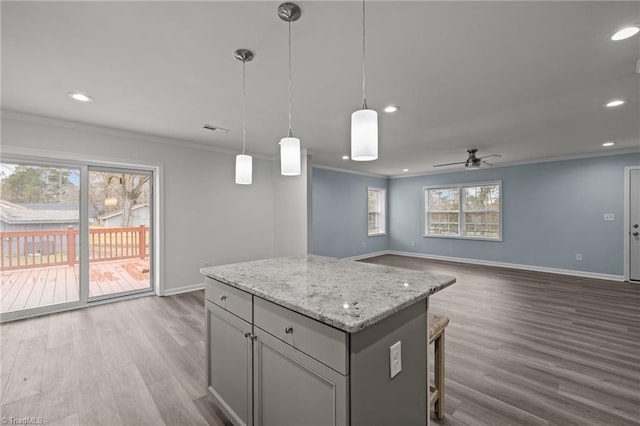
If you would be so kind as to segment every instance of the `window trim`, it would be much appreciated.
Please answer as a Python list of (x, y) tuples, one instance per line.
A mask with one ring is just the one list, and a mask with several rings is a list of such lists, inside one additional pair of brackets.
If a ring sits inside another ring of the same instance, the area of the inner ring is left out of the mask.
[[(367, 237), (371, 237), (386, 236), (387, 234), (387, 192), (387, 188), (376, 187), (372, 186), (367, 186), (366, 191), (366, 225)], [(382, 192), (384, 195), (383, 218), (384, 228), (384, 232), (369, 233), (368, 224), (368, 217), (369, 213), (368, 202), (368, 195), (371, 190)]]
[[(503, 189), (502, 180), (497, 180), (493, 181), (469, 182), (422, 186), (422, 233), (423, 238), (440, 238), (447, 239), (470, 240), (497, 242), (503, 242)], [(464, 200), (464, 193), (463, 189), (466, 187), (483, 186), (488, 186), (491, 185), (498, 185), (500, 193), (499, 202), (499, 238), (472, 236), (466, 236), (462, 234), (465, 226), (465, 211), (463, 210)], [(444, 235), (428, 234), (427, 227), (429, 224), (427, 205), (427, 190), (440, 189), (447, 189), (450, 188), (458, 188), (460, 197), (458, 214), (459, 214), (459, 235)]]

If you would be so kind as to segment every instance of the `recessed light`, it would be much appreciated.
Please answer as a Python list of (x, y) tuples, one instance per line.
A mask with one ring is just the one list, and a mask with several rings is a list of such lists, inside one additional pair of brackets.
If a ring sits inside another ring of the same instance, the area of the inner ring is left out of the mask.
[(614, 34), (611, 38), (611, 40), (616, 41), (624, 40), (633, 36), (639, 32), (640, 32), (640, 28), (636, 26), (630, 26), (621, 29)]
[(399, 107), (395, 105), (389, 105), (384, 108), (384, 112), (389, 113), (393, 113), (398, 111), (399, 109)]
[(79, 102), (92, 102), (93, 98), (85, 94), (77, 92), (71, 92), (66, 95), (70, 98)]
[(628, 101), (624, 99), (613, 99), (605, 104), (605, 107), (610, 108), (611, 108), (623, 105), (624, 104)]
[(615, 143), (611, 141), (607, 141), (602, 144), (603, 147), (607, 147), (614, 146), (615, 144)]
[(350, 157), (348, 155), (344, 155), (343, 157), (342, 155), (342, 159), (345, 160), (349, 160)]
[(402, 170), (404, 171), (402, 172), (407, 172), (410, 170), (406, 168)]

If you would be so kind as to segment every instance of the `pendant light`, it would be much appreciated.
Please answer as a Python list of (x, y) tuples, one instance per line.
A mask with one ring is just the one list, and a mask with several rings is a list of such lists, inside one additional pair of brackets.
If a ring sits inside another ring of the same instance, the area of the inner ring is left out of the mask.
[(365, 75), (366, 67), (365, 44), (365, 1), (363, 0), (362, 5), (362, 29), (363, 33), (362, 46), (362, 85), (363, 95), (362, 108), (352, 113), (351, 122), (351, 159), (355, 161), (370, 161), (378, 159), (378, 120), (377, 111), (367, 108), (366, 97), (366, 82)]
[(247, 49), (239, 49), (234, 52), (234, 57), (243, 63), (243, 79), (242, 83), (243, 97), (243, 120), (242, 127), (243, 147), (242, 154), (236, 155), (235, 184), (248, 185), (252, 184), (252, 157), (245, 154), (246, 144), (246, 88), (245, 67), (246, 63), (252, 60), (254, 56), (253, 52)]
[(291, 23), (297, 21), (301, 15), (301, 11), (298, 5), (294, 3), (283, 3), (278, 8), (278, 16), (288, 23), (288, 83), (288, 119), (289, 125), (288, 136), (281, 139), (280, 146), (281, 174), (285, 176), (297, 176), (301, 174), (300, 143), (300, 139), (293, 136), (291, 121), (292, 123), (291, 104)]

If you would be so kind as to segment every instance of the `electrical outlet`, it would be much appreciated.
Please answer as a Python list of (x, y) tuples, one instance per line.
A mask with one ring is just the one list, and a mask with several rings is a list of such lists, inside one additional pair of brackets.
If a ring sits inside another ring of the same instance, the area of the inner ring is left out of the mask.
[(390, 346), (390, 377), (393, 378), (401, 372), (401, 341), (397, 341), (394, 345)]
[(604, 213), (603, 218), (604, 221), (614, 221), (614, 214), (612, 213)]
[(363, 248), (366, 248), (366, 242), (363, 242), (362, 245)]
[(415, 241), (411, 241), (411, 245), (414, 246), (416, 246), (416, 242)]
[(584, 260), (582, 258), (582, 254), (578, 253), (580, 254), (576, 254), (576, 261), (580, 261)]

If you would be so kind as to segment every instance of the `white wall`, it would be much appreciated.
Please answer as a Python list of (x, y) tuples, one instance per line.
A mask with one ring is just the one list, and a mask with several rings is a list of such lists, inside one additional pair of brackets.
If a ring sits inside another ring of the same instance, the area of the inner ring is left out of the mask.
[[(166, 291), (172, 292), (181, 287), (196, 285), (203, 281), (199, 271), (208, 261), (213, 265), (263, 258), (273, 257), (275, 248), (284, 253), (283, 244), (290, 244), (297, 251), (299, 246), (307, 244), (306, 234), (293, 233), (276, 241), (274, 227), (274, 160), (254, 158), (253, 185), (243, 186), (234, 184), (234, 154), (194, 147), (193, 144), (73, 123), (18, 114), (3, 112), (1, 134), (3, 151), (26, 150), (40, 150), (64, 154), (70, 154), (90, 160), (117, 159), (126, 163), (150, 163), (163, 165), (164, 209), (161, 213), (164, 221), (164, 283)], [(279, 198), (283, 200), (289, 196), (303, 196), (306, 204), (306, 193), (288, 194), (282, 193), (291, 182), (277, 185)], [(287, 220), (278, 220), (278, 229), (288, 230)]]
[(280, 175), (280, 161), (274, 162), (273, 168), (274, 190), (274, 223), (273, 227), (275, 232), (274, 247), (274, 253), (276, 257), (282, 256), (305, 255), (310, 252), (311, 230), (311, 192), (310, 188), (311, 180), (311, 156), (307, 154), (305, 149), (302, 153), (301, 175), (296, 177)]

